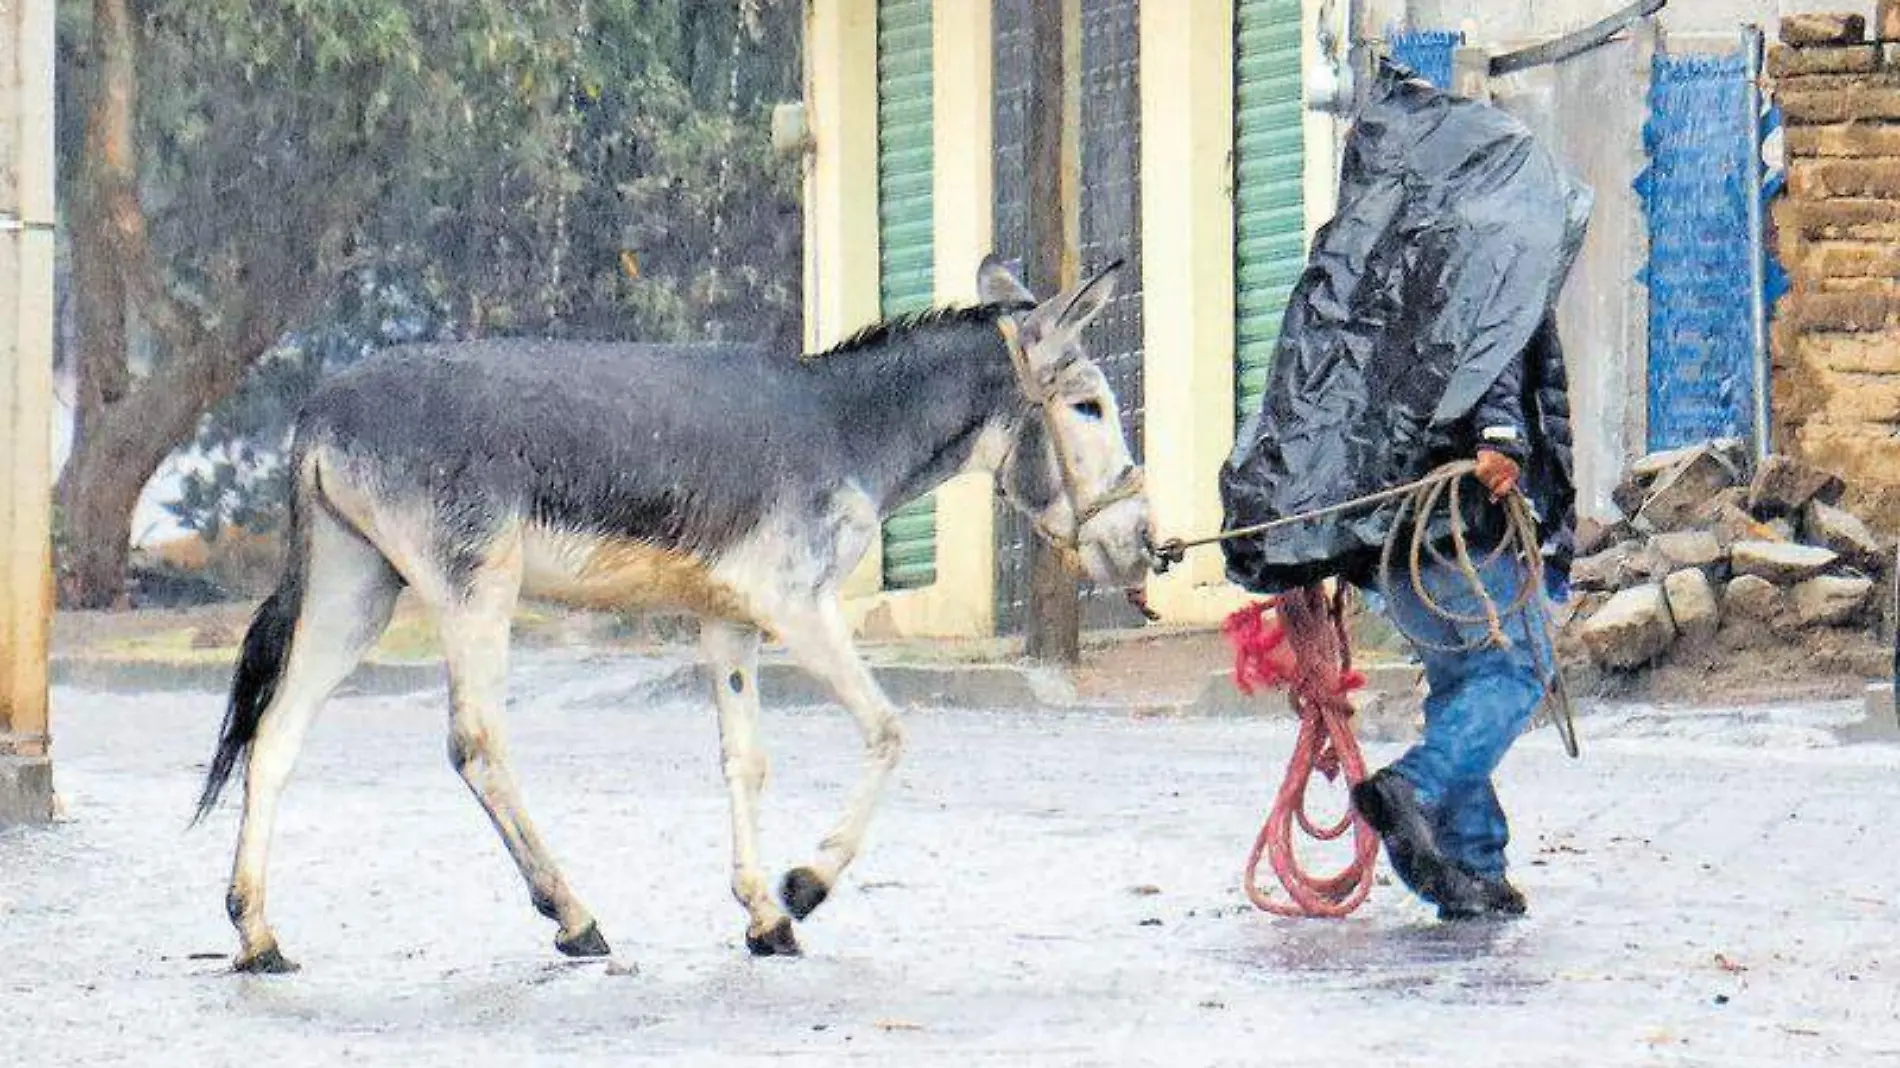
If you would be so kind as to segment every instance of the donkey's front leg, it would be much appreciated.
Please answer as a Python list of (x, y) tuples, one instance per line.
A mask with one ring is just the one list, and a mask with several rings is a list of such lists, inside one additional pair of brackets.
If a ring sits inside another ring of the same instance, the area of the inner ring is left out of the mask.
[(760, 702), (757, 686), (757, 664), (760, 636), (756, 628), (707, 620), (702, 627), (701, 647), (711, 677), (714, 701), (719, 713), (723, 769), (730, 793), (733, 859), (731, 889), (748, 914), (747, 946), (755, 956), (796, 955), (800, 952), (790, 919), (773, 898), (758, 859), (758, 804), (769, 766), (759, 735)]
[(857, 856), (872, 813), (884, 783), (901, 758), (904, 736), (895, 709), (855, 650), (849, 628), (834, 597), (824, 596), (775, 627), (788, 649), (809, 673), (828, 684), (859, 725), (866, 752), (866, 769), (851, 794), (844, 815), (822, 841), (816, 862), (787, 872), (781, 885), (781, 897), (794, 918), (804, 919), (824, 901), (840, 875)]

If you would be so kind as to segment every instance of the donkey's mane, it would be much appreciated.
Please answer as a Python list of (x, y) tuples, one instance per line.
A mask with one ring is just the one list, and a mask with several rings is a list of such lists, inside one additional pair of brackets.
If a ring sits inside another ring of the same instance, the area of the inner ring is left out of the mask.
[(1028, 311), (1036, 306), (1030, 302), (991, 302), (982, 304), (940, 306), (895, 316), (865, 326), (830, 348), (802, 356), (804, 361), (818, 361), (869, 349), (905, 333), (934, 325), (993, 322), (1004, 315)]

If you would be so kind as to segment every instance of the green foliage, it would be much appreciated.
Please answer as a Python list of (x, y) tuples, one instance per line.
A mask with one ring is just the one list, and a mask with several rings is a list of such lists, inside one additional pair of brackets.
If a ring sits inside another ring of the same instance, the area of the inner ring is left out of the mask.
[[(385, 343), (417, 337), (511, 334), (662, 339), (755, 337), (784, 329), (798, 315), (800, 276), (799, 164), (770, 151), (770, 105), (799, 95), (802, 5), (795, 0), (414, 0), (141, 0), (136, 2), (140, 194), (166, 283), (211, 321), (234, 321), (342, 263), (353, 264), (320, 318), (283, 341), (240, 392), (206, 417), (197, 445), (218, 462), (189, 481), (173, 513), (209, 535), (225, 522), (267, 526), (283, 482), (280, 449), (292, 412), (322, 375)], [(61, 11), (63, 181), (76, 183), (84, 172), (82, 72), (97, 61), (86, 4), (66, 2)]]

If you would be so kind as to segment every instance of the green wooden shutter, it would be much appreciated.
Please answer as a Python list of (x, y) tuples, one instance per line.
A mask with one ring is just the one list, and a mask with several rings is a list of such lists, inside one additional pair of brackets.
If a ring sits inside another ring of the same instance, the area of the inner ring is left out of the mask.
[[(880, 313), (886, 317), (929, 308), (934, 301), (932, 0), (879, 0), (877, 10), (878, 205), (880, 245)], [(891, 590), (928, 586), (936, 580), (936, 516), (934, 496), (926, 496), (899, 509), (886, 522), (882, 531), (883, 585)]]
[(1236, 352), (1236, 421), (1241, 423), (1257, 409), (1280, 332), (1288, 298), (1305, 265), (1300, 0), (1236, 0), (1235, 57)]

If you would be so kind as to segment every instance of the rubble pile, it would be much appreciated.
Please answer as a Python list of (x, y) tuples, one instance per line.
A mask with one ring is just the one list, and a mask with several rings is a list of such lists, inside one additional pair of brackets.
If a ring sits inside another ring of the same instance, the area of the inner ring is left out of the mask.
[(1608, 525), (1585, 523), (1571, 580), (1580, 597), (1571, 625), (1591, 660), (1607, 670), (1629, 671), (1660, 663), (1682, 648), (1739, 651), (1771, 643), (1785, 646), (1817, 632), (1877, 628), (1886, 609), (1883, 592), (1894, 561), (1894, 545), (1840, 505), (1849, 488), (1840, 477), (1786, 456), (1770, 456), (1750, 472), (1750, 456), (1742, 442), (1721, 441), (1649, 456), (1636, 463), (1614, 497), (1627, 519)]

